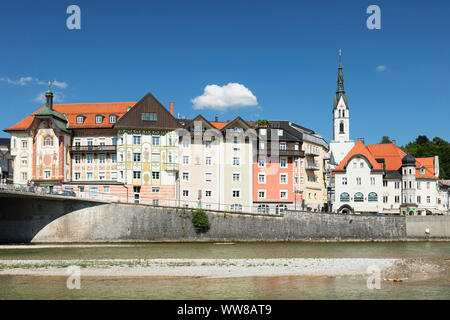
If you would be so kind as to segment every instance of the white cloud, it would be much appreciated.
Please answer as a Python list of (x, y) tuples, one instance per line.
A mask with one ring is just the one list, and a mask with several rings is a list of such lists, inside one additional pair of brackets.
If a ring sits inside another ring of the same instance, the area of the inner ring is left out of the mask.
[[(34, 83), (40, 85), (48, 85), (48, 83), (37, 78), (33, 78), (33, 77), (28, 76), (26, 77), (20, 77), (19, 79), (15, 80), (9, 78), (1, 77), (0, 76), (0, 81), (6, 82), (10, 84), (24, 86), (29, 85), (27, 84)], [(66, 82), (62, 82), (55, 80), (52, 83), (53, 86), (63, 89), (68, 87), (68, 85)]]
[[(64, 94), (60, 92), (54, 92), (53, 102), (56, 103), (60, 103), (64, 101)], [(46, 99), (45, 94), (46, 93), (42, 92), (38, 94), (34, 100), (34, 101), (44, 104), (46, 103)]]
[(258, 106), (257, 99), (250, 90), (243, 85), (238, 83), (229, 83), (223, 86), (214, 85), (207, 85), (204, 89), (204, 94), (191, 100), (194, 109), (202, 109), (207, 108), (219, 110), (224, 110), (230, 107), (243, 107)]
[(382, 72), (387, 70), (387, 66), (383, 65), (378, 65), (376, 68), (376, 69), (378, 72)]

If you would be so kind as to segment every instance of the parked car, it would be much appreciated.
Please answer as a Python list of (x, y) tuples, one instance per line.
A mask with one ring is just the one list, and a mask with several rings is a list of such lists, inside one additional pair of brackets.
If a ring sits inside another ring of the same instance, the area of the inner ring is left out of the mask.
[(76, 195), (73, 191), (67, 190), (57, 190), (55, 193), (55, 194), (60, 195), (67, 196), (71, 196), (75, 197)]

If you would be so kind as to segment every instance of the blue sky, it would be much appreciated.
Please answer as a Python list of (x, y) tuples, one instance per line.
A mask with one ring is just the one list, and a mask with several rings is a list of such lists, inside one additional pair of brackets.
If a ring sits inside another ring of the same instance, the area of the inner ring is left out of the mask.
[[(310, 128), (323, 135), (328, 142), (332, 137), (331, 109), (336, 87), (338, 51), (342, 47), (345, 85), (350, 107), (350, 134), (353, 139), (364, 137), (367, 143), (377, 143), (385, 134), (404, 144), (420, 135), (437, 136), (449, 140), (450, 98), (450, 1), (324, 1), (250, 1), (246, 0), (210, 1), (3, 1), (0, 5), (0, 40), (2, 44), (0, 78), (0, 129), (8, 128), (43, 105), (37, 99), (46, 90), (45, 81), (59, 81), (52, 89), (62, 103), (136, 101), (150, 91), (166, 108), (172, 100), (175, 104), (175, 112), (190, 118), (200, 113), (211, 121), (217, 113), (220, 120), (232, 119), (238, 115), (248, 120), (265, 119), (289, 120)], [(229, 83), (237, 83), (248, 88), (257, 100), (257, 106), (233, 107), (217, 110), (205, 108), (197, 111), (190, 100), (202, 95), (207, 85), (225, 86)], [(81, 7), (81, 30), (69, 30), (66, 26), (66, 9), (71, 3)], [(376, 3), (381, 9), (381, 30), (368, 30), (366, 7)], [(1, 132), (0, 137), (9, 137), (7, 133)], [(384, 65), (383, 72), (376, 69)]]

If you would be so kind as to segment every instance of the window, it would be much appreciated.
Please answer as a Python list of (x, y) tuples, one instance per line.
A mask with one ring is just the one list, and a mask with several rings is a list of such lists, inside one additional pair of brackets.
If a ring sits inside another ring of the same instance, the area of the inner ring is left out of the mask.
[(258, 198), (263, 199), (266, 197), (266, 191), (264, 190), (258, 190)]
[(93, 173), (91, 172), (87, 172), (87, 180), (93, 180)]
[(212, 182), (212, 173), (205, 173), (205, 182)]
[(185, 189), (182, 191), (183, 198), (184, 197), (188, 197), (189, 195), (189, 190)]
[(160, 161), (160, 153), (155, 152), (153, 153), (152, 154), (152, 162), (155, 163), (161, 162)]
[(239, 182), (240, 180), (240, 174), (238, 173), (233, 173), (232, 176), (233, 182)]
[(395, 196), (394, 201), (396, 202), (394, 203), (399, 203), (400, 201), (400, 196)]
[(53, 137), (51, 136), (48, 136), (44, 137), (44, 146), (53, 146)]
[(257, 208), (257, 212), (261, 214), (265, 214), (269, 213), (269, 206), (265, 204), (259, 204)]
[(299, 145), (297, 142), (294, 146), (294, 150), (299, 150)]
[(168, 162), (171, 163), (173, 162), (173, 156), (172, 152), (169, 152), (168, 155)]
[(112, 123), (116, 123), (116, 115), (110, 115), (109, 118), (109, 122)]
[(157, 121), (157, 113), (151, 112), (143, 112), (141, 115), (141, 120), (146, 121)]
[(74, 140), (74, 145), (77, 146), (81, 146), (81, 141), (79, 139), (75, 139), (77, 140)]
[(105, 172), (99, 172), (99, 180), (105, 180)]
[(212, 191), (210, 190), (205, 190), (205, 197), (211, 197), (212, 195)]
[(388, 187), (388, 181), (387, 180), (383, 180), (383, 187)]
[(140, 188), (141, 190), (140, 186), (133, 186), (134, 198), (134, 203), (139, 203), (140, 201)]
[(280, 184), (285, 184), (289, 183), (287, 181), (287, 174), (280, 174)]
[(120, 145), (123, 145), (124, 143), (124, 138), (122, 135), (119, 139), (120, 143)]
[(89, 138), (91, 139), (87, 139), (87, 145), (89, 146), (93, 146), (93, 139)]
[(173, 146), (173, 137), (172, 136), (168, 136), (168, 144), (169, 146)]
[(266, 129), (264, 128), (262, 128), (259, 130), (260, 134), (261, 135), (266, 135)]
[(260, 142), (259, 145), (259, 149), (262, 150), (264, 149), (264, 142)]
[(276, 214), (281, 214), (285, 211), (287, 211), (287, 206), (285, 205), (276, 205)]
[(279, 129), (278, 132), (278, 136), (282, 136), (283, 134), (283, 129)]
[(160, 193), (160, 187), (152, 187), (152, 193)]
[(388, 201), (388, 196), (383, 196), (383, 203), (387, 203)]
[(111, 174), (111, 180), (117, 180), (117, 172), (116, 171), (112, 171)]
[(429, 196), (427, 196), (427, 203), (431, 203), (431, 197)]
[(141, 143), (141, 136), (133, 136), (133, 144), (136, 145), (140, 145)]
[(141, 172), (139, 171), (133, 171), (133, 179), (140, 179), (141, 177)]
[(23, 165), (27, 165), (27, 157), (22, 157), (21, 160), (21, 164)]
[(396, 189), (400, 189), (400, 181), (395, 181), (394, 184), (394, 188)]
[(22, 140), (22, 148), (26, 149), (27, 147), (27, 140)]
[(360, 168), (363, 168), (364, 166), (364, 162), (360, 162)]
[(374, 192), (370, 192), (368, 195), (368, 201), (370, 202), (374, 202), (378, 201), (378, 197), (376, 193)]
[(242, 212), (242, 209), (244, 207), (240, 204), (232, 204), (230, 210), (233, 212)]
[(280, 143), (280, 150), (286, 150), (286, 143)]
[(210, 157), (205, 157), (205, 164), (207, 165), (211, 165), (212, 163), (212, 158)]
[(28, 173), (24, 172), (22, 174), (22, 179), (23, 181), (27, 181), (27, 174)]
[(97, 196), (98, 194), (98, 187), (90, 186), (89, 189), (89, 195), (90, 197)]
[(233, 166), (239, 166), (239, 159), (240, 161), (239, 157), (233, 157)]
[(80, 164), (81, 162), (81, 155), (78, 155), (78, 154), (74, 156), (75, 164)]
[(189, 172), (183, 172), (182, 175), (182, 180), (185, 181), (189, 181)]
[(205, 141), (205, 148), (207, 149), (211, 149), (212, 145), (211, 141), (207, 140), (209, 141)]
[(160, 172), (158, 171), (153, 171), (152, 174), (152, 179), (155, 180), (159, 180), (160, 178)]
[(266, 175), (264, 174), (259, 173), (258, 176), (258, 183), (261, 184), (265, 184), (266, 182)]
[(103, 186), (103, 193), (108, 194), (110, 193), (110, 187), (108, 186)]
[(342, 177), (342, 185), (347, 185), (347, 177)]
[(287, 191), (283, 190), (284, 191), (280, 191), (280, 199), (287, 199)]
[(294, 179), (294, 180), (297, 185), (298, 181), (298, 176), (296, 175), (295, 174)]
[(417, 181), (417, 189), (420, 190), (421, 190), (421, 182), (419, 181)]
[(361, 177), (357, 177), (356, 179), (356, 183), (357, 185), (361, 185)]
[(117, 145), (117, 139), (118, 138), (114, 137), (112, 139), (111, 137), (112, 145), (116, 146), (114, 145)]
[(189, 163), (189, 156), (183, 156), (183, 163), (184, 165), (188, 165)]
[(261, 167), (265, 167), (265, 159), (261, 158), (258, 160), (258, 166)]
[(155, 146), (159, 146), (160, 144), (160, 137), (154, 136), (152, 138), (152, 145)]
[(285, 158), (281, 158), (280, 161), (280, 167), (283, 168), (287, 168), (287, 160)]
[(98, 124), (102, 123), (103, 117), (104, 116), (98, 115), (95, 117), (95, 121), (97, 125)]
[(430, 189), (430, 182), (427, 182), (426, 187), (427, 185), (427, 189)]
[(124, 177), (124, 172), (122, 171), (120, 171), (120, 178), (123, 179)]
[(140, 162), (141, 160), (141, 153), (133, 153), (133, 161), (136, 162)]
[(117, 163), (117, 155), (115, 154), (111, 154), (111, 162), (113, 163)]
[(295, 160), (294, 163), (295, 168), (299, 167), (298, 166), (298, 160)]
[(189, 148), (190, 140), (189, 142), (189, 137), (183, 137), (182, 144), (183, 148), (185, 149)]
[(87, 159), (87, 162), (88, 164), (92, 164), (93, 162), (93, 154), (88, 154), (86, 155)]
[(80, 180), (81, 176), (81, 173), (80, 172), (76, 172), (75, 175), (75, 180)]
[(375, 177), (370, 177), (370, 181), (371, 185), (375, 185), (375, 180), (376, 182)]
[(345, 193), (341, 193), (340, 197), (340, 201), (343, 202), (348, 202), (350, 201), (350, 197), (348, 193), (344, 192)]
[(364, 197), (362, 193), (359, 192), (355, 194), (354, 199), (355, 202), (362, 202), (364, 201)]
[(106, 155), (104, 154), (99, 154), (99, 163), (103, 164), (106, 163)]
[(119, 154), (120, 158), (120, 162), (124, 162), (124, 154), (122, 153)]
[(240, 196), (240, 190), (232, 190), (232, 197), (235, 198), (239, 198)]
[(83, 124), (84, 120), (84, 116), (77, 116), (76, 121), (77, 124)]
[(99, 146), (100, 145), (101, 146), (105, 146), (106, 145), (105, 138), (100, 138)]
[(417, 203), (419, 203), (420, 205), (421, 201), (421, 196), (417, 196)]

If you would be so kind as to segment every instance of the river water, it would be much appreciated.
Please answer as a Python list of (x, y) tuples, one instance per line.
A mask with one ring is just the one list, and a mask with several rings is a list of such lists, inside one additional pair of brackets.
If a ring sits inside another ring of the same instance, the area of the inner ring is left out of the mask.
[[(0, 280), (0, 299), (446, 299), (450, 299), (450, 279), (408, 281), (398, 283), (383, 281), (380, 290), (368, 290), (366, 284), (366, 279), (362, 277), (313, 277), (295, 276), (273, 277), (211, 278), (189, 277), (88, 277), (82, 278), (80, 290), (69, 290), (66, 286), (67, 277), (47, 276), (21, 276), (1, 275)], [(49, 247), (36, 245), (14, 246), (0, 246), (0, 260), (44, 260), (101, 259), (210, 258), (219, 258), (224, 259), (241, 258), (425, 258), (450, 260), (450, 242), (366, 242), (324, 243), (298, 242), (296, 243), (242, 243), (230, 244), (194, 243), (159, 243), (112, 245), (63, 245), (59, 247)]]

